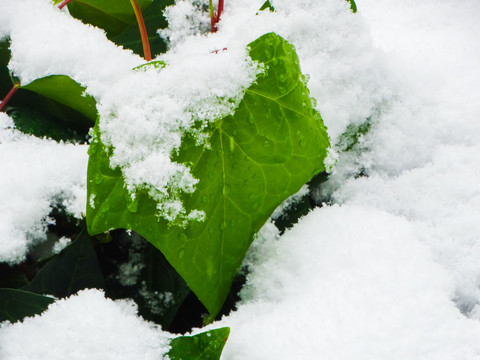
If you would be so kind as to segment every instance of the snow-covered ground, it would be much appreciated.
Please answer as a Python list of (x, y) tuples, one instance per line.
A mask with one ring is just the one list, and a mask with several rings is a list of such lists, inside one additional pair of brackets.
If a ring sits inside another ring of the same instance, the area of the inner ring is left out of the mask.
[[(295, 45), (304, 72), (310, 75), (309, 86), (335, 145), (348, 124), (360, 124), (370, 117), (372, 128), (354, 151), (343, 152), (336, 146), (337, 162), (329, 181), (316, 191), (317, 198), (328, 203), (312, 212), (280, 238), (271, 224), (266, 226), (248, 256), (249, 275), (238, 310), (209, 327), (230, 326), (231, 334), (224, 351), (222, 359), (480, 359), (480, 166), (480, 24), (477, 20), (480, 2), (473, 0), (376, 1), (357, 0), (358, 14), (350, 14), (347, 3), (340, 0), (272, 0), (277, 12), (252, 16), (263, 1), (227, 0), (219, 32), (207, 40), (218, 48), (249, 42), (267, 31), (276, 31)], [(118, 338), (108, 338), (107, 347), (116, 354), (113, 358), (125, 358), (131, 343), (139, 343), (137, 357), (147, 359), (156, 354), (165, 334), (133, 316), (126, 306), (105, 299), (96, 291), (87, 291), (52, 306), (45, 314), (18, 324), (4, 324), (0, 329), (0, 359), (31, 359), (30, 348), (50, 359), (62, 359), (69, 341), (52, 341), (61, 333), (75, 328), (76, 358), (104, 359), (106, 354), (95, 353), (95, 336), (123, 331)], [(9, 0), (0, 0), (0, 34), (12, 34), (12, 40), (24, 38), (28, 32), (55, 31), (57, 20), (70, 21), (60, 12), (43, 10), (46, 18), (42, 20), (27, 5), (47, 1), (17, 0), (14, 7)], [(108, 56), (121, 58), (113, 68), (98, 70), (98, 77), (83, 71), (95, 62), (89, 58), (72, 70), (64, 61), (59, 64), (61, 70), (86, 86), (99, 98), (107, 91), (105, 83), (115, 83), (115, 73), (131, 67), (137, 57), (100, 44)], [(51, 69), (43, 54), (27, 53), (28, 47), (20, 44), (13, 51), (15, 69), (26, 78), (48, 74)], [(182, 28), (171, 29), (172, 50), (180, 52), (195, 39)], [(14, 138), (2, 134), (0, 146), (2, 166), (7, 153), (11, 158)], [(75, 47), (69, 45), (66, 57), (70, 63), (91, 45), (80, 41)], [(170, 14), (172, 23), (178, 24), (189, 3), (179, 1)], [(93, 312), (103, 307), (99, 316), (84, 317), (89, 326), (78, 326), (82, 312)], [(8, 218), (1, 217), (0, 224), (25, 232)], [(2, 184), (14, 184), (9, 172), (3, 175)], [(37, 17), (38, 27), (28, 30), (24, 26)], [(77, 156), (77, 169), (84, 169), (85, 157)], [(22, 12), (22, 18), (12, 20), (12, 8)], [(80, 178), (64, 180), (81, 187), (84, 182)], [(105, 41), (92, 29), (88, 29), (95, 41)], [(17, 170), (9, 163), (13, 171), (28, 177), (24, 168)], [(99, 325), (100, 333), (90, 332)], [(35, 190), (47, 191), (37, 184)], [(124, 325), (131, 329), (127, 336)]]

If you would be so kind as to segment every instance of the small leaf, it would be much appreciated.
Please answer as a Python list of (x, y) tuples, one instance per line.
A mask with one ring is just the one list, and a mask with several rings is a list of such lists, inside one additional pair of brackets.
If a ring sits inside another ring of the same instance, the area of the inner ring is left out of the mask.
[[(167, 27), (168, 23), (163, 14), (163, 11), (166, 7), (174, 4), (174, 0), (153, 0), (152, 4), (143, 10), (142, 13), (148, 36), (152, 58), (155, 58), (157, 55), (165, 52), (167, 48), (165, 40), (161, 38), (157, 32), (159, 29), (163, 29)], [(131, 49), (135, 53), (143, 57), (143, 47), (138, 25), (135, 23), (128, 26), (122, 33), (110, 38), (115, 43), (122, 46), (127, 49)]]
[[(88, 24), (90, 24), (105, 30), (109, 38), (119, 34), (123, 31), (130, 25), (136, 23), (136, 19), (130, 0), (78, 0), (70, 2), (67, 6), (70, 14), (74, 17)], [(139, 7), (143, 10), (152, 3), (152, 0), (137, 0)]]
[(23, 290), (30, 291), (35, 293), (52, 295), (59, 298), (66, 297), (76, 293), (80, 290), (87, 288), (104, 288), (104, 281), (97, 257), (92, 245), (92, 240), (84, 230), (73, 242), (50, 260), (39, 272), (29, 285), (25, 286)]
[(201, 333), (194, 336), (183, 336), (172, 339), (170, 343), (171, 349), (167, 354), (170, 360), (216, 360), (220, 359), (221, 354), (230, 333), (230, 328), (225, 327), (223, 328), (217, 329)]
[(21, 290), (13, 289), (0, 289), (0, 323), (4, 321), (9, 321), (12, 323), (24, 320), (24, 318), (40, 314), (47, 309), (49, 305), (55, 301), (55, 298), (44, 296)]
[(347, 0), (345, 1), (350, 2), (350, 6), (353, 13), (356, 13), (357, 12), (357, 8), (356, 4), (354, 0)]
[(185, 136), (178, 154), (172, 157), (174, 161), (192, 166), (192, 174), (199, 181), (193, 194), (184, 194), (182, 200), (187, 213), (197, 209), (207, 214), (204, 222), (192, 222), (186, 228), (168, 223), (157, 216), (157, 203), (149, 197), (146, 189), (137, 190), (134, 199), (126, 190), (121, 169), (110, 169), (109, 160), (112, 151), (102, 144), (97, 125), (90, 147), (87, 188), (89, 203), (87, 207), (87, 225), (91, 235), (117, 228), (123, 228), (135, 230), (162, 251), (167, 259), (209, 311), (212, 318), (219, 312), (247, 250), (255, 235), (282, 201), (299, 190), (313, 175), (325, 169), (323, 162), (330, 142), (320, 115), (313, 107), (293, 46), (276, 34), (269, 33), (250, 44), (250, 55), (252, 59), (265, 64), (267, 69), (247, 91), (235, 114), (210, 123), (208, 131), (209, 147), (198, 145), (195, 138)]
[(259, 10), (260, 11), (264, 11), (262, 10), (268, 9), (272, 12), (276, 11), (275, 10), (273, 6), (270, 1), (271, 0), (266, 0)]
[(37, 79), (28, 84), (20, 86), (22, 89), (34, 92), (64, 105), (75, 110), (89, 119), (94, 123), (97, 117), (96, 102), (93, 97), (85, 93), (85, 88), (66, 75), (52, 75)]

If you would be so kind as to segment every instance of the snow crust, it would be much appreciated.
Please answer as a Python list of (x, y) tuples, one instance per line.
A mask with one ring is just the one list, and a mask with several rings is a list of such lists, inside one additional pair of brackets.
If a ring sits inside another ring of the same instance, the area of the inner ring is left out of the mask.
[(40, 316), (25, 319), (22, 323), (0, 325), (0, 358), (7, 360), (34, 359), (61, 359), (67, 356), (71, 359), (84, 359), (101, 360), (108, 359), (124, 360), (138, 359), (153, 360), (163, 359), (163, 355), (169, 351), (169, 337), (155, 325), (144, 321), (136, 315), (137, 307), (133, 301), (114, 301), (105, 298), (102, 291), (91, 289), (81, 291), (67, 299), (59, 300), (54, 303)]
[(0, 262), (17, 263), (23, 260), (30, 246), (46, 239), (46, 227), (55, 221), (48, 216), (54, 206), (63, 206), (67, 211), (79, 219), (85, 211), (86, 195), (85, 190), (86, 182), (87, 146), (61, 143), (41, 139), (24, 134), (15, 129), (12, 121), (5, 113), (0, 113), (0, 163), (2, 167), (2, 174), (0, 178), (0, 252)]

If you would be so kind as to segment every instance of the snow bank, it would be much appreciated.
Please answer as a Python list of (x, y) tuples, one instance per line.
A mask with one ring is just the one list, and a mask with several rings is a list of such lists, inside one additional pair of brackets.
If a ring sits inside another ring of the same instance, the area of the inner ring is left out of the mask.
[(71, 359), (90, 359), (95, 360), (114, 359), (119, 360), (144, 359), (159, 360), (169, 349), (169, 339), (166, 333), (162, 332), (157, 326), (144, 321), (136, 315), (137, 308), (133, 301), (113, 301), (105, 298), (100, 290), (84, 290), (69, 298), (56, 301), (40, 316), (25, 319), (22, 323), (18, 323), (11, 325), (4, 323), (0, 326), (0, 358), (7, 360), (34, 359), (63, 359), (67, 357)]
[(451, 300), (453, 287), (447, 272), (432, 260), (428, 247), (421, 243), (415, 233), (414, 228), (406, 219), (367, 207), (353, 206), (333, 206), (315, 210), (300, 221), (300, 223), (278, 239), (268, 238), (256, 250), (256, 263), (241, 294), (243, 301), (237, 311), (212, 327), (231, 325), (232, 331), (221, 359), (284, 359), (288, 358), (311, 359), (323, 358), (329, 359), (471, 359), (480, 357), (480, 322), (464, 318)]

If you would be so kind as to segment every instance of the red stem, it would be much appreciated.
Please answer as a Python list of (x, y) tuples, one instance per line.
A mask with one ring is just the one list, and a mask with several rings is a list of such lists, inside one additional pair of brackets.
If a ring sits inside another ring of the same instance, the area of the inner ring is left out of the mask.
[(12, 97), (18, 89), (20, 86), (20, 84), (14, 84), (14, 85), (11, 89), (7, 94), (3, 100), (0, 104), (0, 113), (5, 108), (8, 102)]
[(60, 9), (61, 9), (70, 2), (74, 0), (65, 0), (57, 7)]
[(137, 3), (136, 0), (130, 0), (134, 10), (137, 20), (141, 36), (144, 53), (144, 57), (147, 62), (152, 60), (149, 42), (145, 24), (143, 18), (140, 8)]
[(224, 8), (224, 0), (219, 0), (218, 7), (217, 22), (217, 24), (219, 20)]

